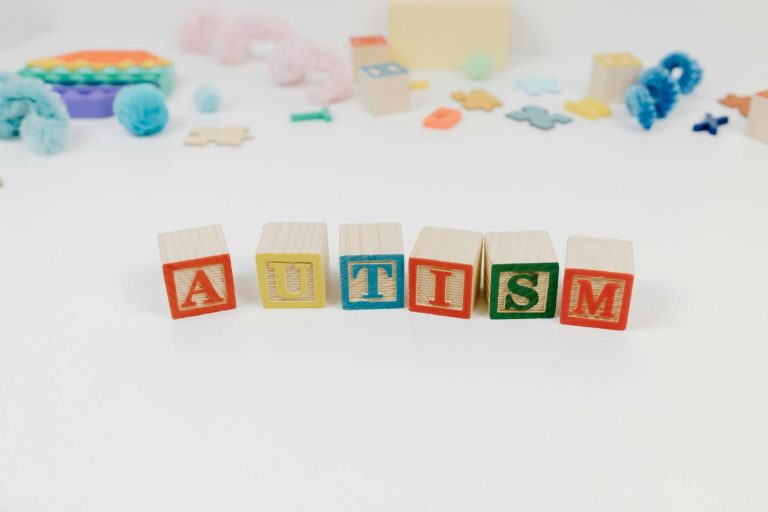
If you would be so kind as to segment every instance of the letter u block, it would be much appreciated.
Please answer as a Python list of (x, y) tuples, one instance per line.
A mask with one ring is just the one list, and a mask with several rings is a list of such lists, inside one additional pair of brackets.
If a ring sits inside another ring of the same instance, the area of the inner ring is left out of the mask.
[(343, 309), (387, 309), (404, 307), (404, 255), (401, 226), (396, 223), (383, 223), (381, 224), (349, 224), (340, 226), (340, 273), (341, 301)]
[(231, 262), (223, 232), (221, 226), (216, 225), (159, 234), (158, 240), (167, 294), (172, 318), (176, 319), (236, 308), (236, 302)]
[(599, 54), (594, 57), (593, 61), (589, 93), (591, 97), (608, 104), (623, 103), (626, 90), (637, 81), (642, 70), (642, 62), (630, 53), (614, 53), (612, 54)]
[(485, 235), (485, 263), (486, 295), (488, 300), (490, 319), (550, 318), (555, 316), (557, 301), (559, 266), (557, 256), (547, 233), (542, 231), (536, 232), (519, 232), (489, 233)]
[(568, 240), (561, 309), (561, 324), (620, 330), (625, 330), (627, 323), (634, 280), (633, 259), (633, 247), (630, 241), (573, 236)]
[(325, 223), (269, 223), (264, 226), (257, 250), (256, 258), (257, 272), (262, 303), (265, 308), (323, 308), (326, 300), (326, 278), (328, 266), (328, 252), (327, 229)]
[(468, 319), (471, 315), (479, 287), (483, 240), (482, 234), (468, 231), (428, 227), (422, 230), (409, 258), (409, 309), (412, 311)]

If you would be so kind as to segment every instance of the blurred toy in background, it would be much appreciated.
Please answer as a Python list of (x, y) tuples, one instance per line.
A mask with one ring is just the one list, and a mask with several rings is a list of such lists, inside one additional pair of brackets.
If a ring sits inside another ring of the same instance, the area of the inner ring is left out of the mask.
[(474, 80), (484, 80), (488, 78), (493, 70), (493, 59), (489, 54), (481, 52), (473, 52), (465, 62), (464, 69), (468, 77)]
[(69, 119), (65, 105), (59, 96), (40, 80), (6, 73), (0, 73), (0, 140), (20, 137), (31, 150), (39, 154), (56, 154), (64, 148), (68, 135), (68, 125)]
[(221, 99), (218, 89), (212, 84), (205, 83), (197, 87), (194, 93), (194, 101), (198, 112), (205, 113), (210, 113), (218, 111), (220, 107)]
[(749, 111), (751, 102), (751, 96), (740, 96), (733, 94), (728, 94), (727, 96), (718, 100), (720, 104), (730, 108), (734, 108), (738, 109), (742, 116), (746, 117), (749, 115)]
[(122, 86), (114, 85), (54, 85), (53, 90), (60, 95), (66, 105), (70, 118), (98, 118), (111, 117), (113, 114), (113, 105), (115, 97), (122, 88)]
[(695, 124), (691, 129), (695, 132), (706, 131), (713, 135), (717, 135), (719, 127), (728, 123), (729, 119), (727, 116), (717, 117), (710, 115), (712, 114), (707, 113), (703, 121)]
[(642, 71), (643, 66), (641, 61), (631, 53), (623, 52), (619, 53), (607, 53), (595, 55), (593, 59), (589, 90), (589, 96), (605, 104), (615, 104), (623, 102), (626, 91), (630, 86), (636, 83)]
[(521, 90), (527, 94), (537, 96), (546, 93), (557, 94), (562, 92), (562, 86), (558, 80), (550, 76), (526, 76), (515, 79), (514, 84), (514, 88)]
[(690, 58), (686, 53), (676, 52), (666, 56), (658, 66), (647, 69), (640, 74), (637, 84), (633, 85), (626, 90), (625, 97), (625, 103), (631, 115), (636, 118), (644, 129), (649, 130), (658, 119), (664, 119), (675, 107), (679, 94), (690, 94), (701, 82), (703, 75), (703, 71), (697, 60)]
[(196, 127), (191, 129), (183, 143), (189, 146), (204, 146), (210, 143), (227, 146), (240, 146), (246, 140), (254, 138), (248, 126), (225, 126), (223, 127)]
[(763, 142), (768, 143), (768, 89), (756, 94), (752, 97), (749, 113), (747, 120), (747, 136), (756, 140)]
[(138, 136), (149, 136), (154, 135), (162, 131), (168, 121), (168, 112), (164, 96), (157, 86), (150, 84), (139, 84), (124, 87), (116, 96), (114, 104), (114, 112), (119, 122), (132, 134)]
[(251, 59), (253, 43), (274, 43), (275, 47), (268, 60), (269, 74), (273, 83), (282, 86), (302, 83), (310, 72), (325, 75), (325, 80), (309, 92), (310, 101), (320, 104), (336, 103), (351, 96), (352, 74), (346, 59), (338, 53), (326, 49), (315, 43), (302, 38), (284, 21), (268, 16), (249, 16), (242, 18), (233, 18), (213, 13), (195, 14), (184, 22), (179, 31), (179, 41), (184, 50), (197, 53), (211, 53), (217, 61), (223, 64), (241, 64)]
[(369, 36), (354, 36), (350, 38), (350, 59), (353, 70), (354, 79), (359, 81), (360, 67), (392, 61), (389, 46), (385, 37), (380, 35), (371, 35)]

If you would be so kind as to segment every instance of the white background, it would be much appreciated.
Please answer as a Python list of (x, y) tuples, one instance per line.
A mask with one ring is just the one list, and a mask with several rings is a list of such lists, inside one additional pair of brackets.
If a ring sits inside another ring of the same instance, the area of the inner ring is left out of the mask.
[[(170, 35), (188, 6), (183, 2), (5, 2), (15, 16), (0, 16), (0, 69), (17, 69), (28, 59), (89, 47), (142, 47), (176, 60), (181, 84), (169, 99), (171, 122), (161, 135), (144, 140), (128, 135), (114, 119), (73, 121), (67, 151), (50, 159), (32, 155), (19, 142), (0, 142), (0, 374), (0, 511), (54, 511), (512, 511), (766, 511), (766, 297), (768, 146), (745, 137), (744, 119), (714, 102), (727, 91), (745, 94), (768, 87), (764, 39), (765, 2), (522, 2), (514, 4), (512, 67), (484, 85), (506, 104), (493, 114), (470, 112), (452, 132), (426, 131), (420, 121), (438, 105), (451, 106), (450, 92), (475, 86), (457, 72), (413, 72), (413, 79), (430, 79), (431, 90), (413, 94), (413, 112), (384, 118), (369, 118), (354, 99), (333, 107), (334, 123), (289, 124), (289, 113), (311, 109), (304, 86), (281, 89), (269, 84), (262, 58), (242, 67), (222, 68), (206, 57), (180, 55)], [(253, 257), (262, 223), (279, 220), (327, 221), (333, 261), (340, 222), (401, 221), (409, 249), (423, 224), (487, 231), (547, 229), (563, 262), (568, 234), (618, 237), (635, 242), (636, 282), (628, 331), (615, 332), (563, 326), (556, 320), (490, 321), (483, 300), (469, 321), (394, 311), (341, 311), (338, 298), (338, 270), (334, 267), (328, 308), (320, 310), (264, 310), (259, 302)], [(627, 49), (651, 66), (670, 50), (685, 49), (700, 58), (708, 73), (701, 87), (650, 133), (643, 133), (620, 106), (611, 119), (575, 122), (543, 133), (502, 115), (531, 102), (559, 111), (564, 100), (585, 95), (592, 52)], [(174, 322), (169, 316), (156, 241), (159, 231), (222, 223), (234, 264), (238, 309)], [(384, 2), (301, 2), (293, 0), (252, 7), (253, 12), (278, 11), (315, 39), (343, 49), (347, 35), (386, 30)], [(184, 148), (187, 129), (200, 124), (249, 124), (256, 137), (240, 148)], [(567, 86), (564, 95), (530, 98), (511, 88), (512, 78), (529, 73), (553, 73)], [(204, 80), (214, 80), (226, 98), (222, 112), (206, 116), (195, 113), (191, 99), (195, 85)], [(708, 111), (732, 116), (717, 138), (689, 130)]]

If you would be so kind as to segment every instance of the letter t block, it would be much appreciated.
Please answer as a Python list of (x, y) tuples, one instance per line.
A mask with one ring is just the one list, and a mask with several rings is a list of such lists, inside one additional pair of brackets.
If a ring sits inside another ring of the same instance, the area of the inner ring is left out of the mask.
[(216, 225), (159, 234), (158, 241), (167, 295), (172, 318), (176, 319), (236, 308), (233, 276), (230, 258), (221, 226)]
[(519, 232), (489, 233), (485, 235), (486, 270), (485, 275), (490, 318), (495, 319), (549, 318), (555, 317), (557, 301), (559, 266), (556, 253), (546, 232)]
[(480, 278), (483, 238), (482, 234), (474, 232), (450, 229), (427, 227), (422, 230), (409, 258), (409, 307), (410, 311), (468, 319), (471, 315), (477, 294)]
[(633, 249), (630, 241), (572, 236), (568, 240), (561, 309), (561, 323), (571, 325), (619, 330), (624, 330), (627, 324), (634, 278)]
[(404, 307), (404, 255), (401, 226), (396, 223), (384, 223), (380, 224), (349, 224), (340, 226), (340, 263), (341, 302), (343, 309), (387, 309)]
[(326, 276), (328, 272), (328, 252), (327, 229), (325, 223), (269, 223), (264, 226), (257, 250), (256, 258), (257, 272), (262, 303), (265, 308), (323, 308), (326, 300)]

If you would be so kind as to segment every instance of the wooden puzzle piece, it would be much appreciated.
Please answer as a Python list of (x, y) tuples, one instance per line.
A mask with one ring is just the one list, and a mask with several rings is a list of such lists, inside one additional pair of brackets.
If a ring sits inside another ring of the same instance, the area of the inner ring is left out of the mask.
[(513, 112), (506, 114), (508, 118), (518, 121), (527, 121), (533, 126), (543, 130), (548, 130), (554, 128), (557, 123), (566, 124), (571, 122), (573, 118), (560, 114), (550, 114), (548, 110), (537, 106), (525, 106), (522, 110)]
[(530, 95), (540, 95), (544, 93), (549, 93), (556, 94), (562, 92), (562, 86), (558, 80), (550, 76), (528, 76), (515, 79), (514, 87), (523, 91)]
[(601, 117), (610, 117), (612, 113), (610, 107), (604, 103), (592, 97), (586, 97), (581, 100), (575, 101), (567, 101), (564, 106), (565, 109), (590, 120), (595, 120)]
[(192, 128), (184, 142), (186, 145), (197, 146), (203, 146), (212, 142), (219, 145), (234, 146), (240, 146), (244, 140), (253, 138), (249, 128), (244, 126), (227, 126), (222, 128), (216, 127), (200, 127)]
[(721, 104), (728, 107), (738, 109), (742, 116), (746, 117), (749, 115), (749, 111), (751, 103), (751, 96), (740, 96), (732, 94), (728, 94), (727, 96), (717, 101)]
[(496, 108), (502, 106), (502, 103), (484, 89), (472, 89), (469, 94), (459, 91), (452, 93), (451, 98), (462, 104), (465, 109), (470, 110), (482, 109), (488, 112), (492, 111)]

